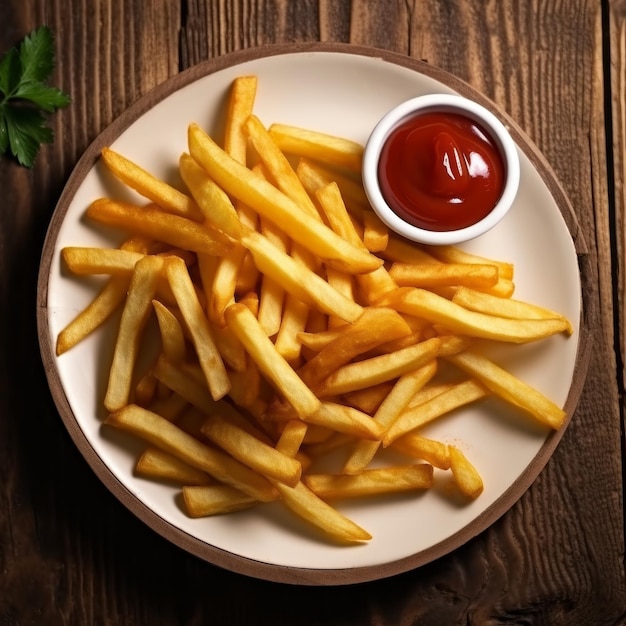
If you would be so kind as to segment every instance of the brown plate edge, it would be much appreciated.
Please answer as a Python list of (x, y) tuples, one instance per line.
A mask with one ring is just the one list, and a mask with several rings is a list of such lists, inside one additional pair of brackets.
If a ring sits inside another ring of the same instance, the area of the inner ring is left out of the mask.
[[(460, 531), (443, 541), (419, 553), (389, 563), (353, 568), (327, 570), (275, 565), (252, 560), (212, 546), (171, 525), (139, 500), (115, 477), (89, 443), (73, 415), (59, 378), (53, 344), (48, 328), (47, 284), (57, 236), (72, 199), (87, 174), (96, 163), (101, 148), (109, 144), (142, 115), (160, 101), (186, 85), (215, 72), (260, 58), (309, 52), (330, 52), (375, 58), (422, 73), (475, 100), (490, 109), (504, 120), (520, 148), (532, 162), (553, 196), (571, 234), (579, 260), (586, 256), (587, 248), (570, 201), (548, 162), (516, 123), (490, 100), (461, 79), (419, 60), (386, 50), (349, 44), (317, 43), (274, 44), (233, 52), (199, 64), (172, 77), (146, 94), (127, 109), (92, 142), (77, 163), (62, 192), (50, 223), (42, 251), (37, 289), (37, 327), (42, 360), (53, 399), (71, 437), (92, 470), (121, 503), (159, 535), (197, 557), (219, 567), (251, 577), (280, 583), (315, 586), (348, 585), (386, 578), (418, 568), (455, 550), (488, 528), (517, 502), (534, 481), (547, 463), (562, 437), (573, 415), (583, 389), (591, 352), (583, 295), (578, 351), (572, 382), (565, 406), (568, 418), (561, 430), (550, 434), (536, 456), (516, 482), (490, 507)], [(587, 265), (583, 262), (579, 271), (584, 272)]]

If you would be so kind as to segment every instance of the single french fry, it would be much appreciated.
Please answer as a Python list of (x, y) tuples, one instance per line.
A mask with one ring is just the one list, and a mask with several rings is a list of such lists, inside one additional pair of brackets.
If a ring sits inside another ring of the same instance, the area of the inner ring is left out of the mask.
[(186, 343), (183, 330), (177, 317), (163, 304), (157, 300), (153, 300), (152, 302), (156, 315), (160, 331), (164, 355), (172, 362), (182, 362), (186, 356)]
[(173, 246), (217, 256), (223, 255), (231, 248), (232, 244), (223, 233), (207, 226), (179, 216), (167, 213), (154, 205), (139, 206), (128, 203), (101, 198), (91, 203), (86, 212), (87, 217), (97, 222), (167, 243)]
[(205, 285), (205, 290), (209, 299), (208, 304), (207, 315), (212, 322), (221, 326), (225, 326), (224, 315), (225, 308), (234, 302), (238, 280), (241, 276), (245, 258), (248, 252), (242, 245), (237, 245), (223, 257), (217, 259), (210, 284)]
[(564, 319), (567, 323), (566, 333), (570, 335), (573, 331), (571, 323), (561, 314), (543, 307), (525, 301), (500, 297), (462, 286), (455, 291), (452, 301), (467, 309), (483, 313), (520, 320), (527, 319), (547, 319), (551, 318)]
[(148, 447), (139, 458), (135, 466), (135, 473), (140, 476), (144, 477), (170, 481), (183, 485), (208, 485), (214, 483), (209, 475), (189, 465), (178, 458), (155, 447)]
[[(355, 290), (352, 276), (341, 271), (328, 267), (330, 268), (326, 268), (326, 280), (330, 286), (349, 300), (356, 302)], [(327, 322), (327, 326), (331, 328), (345, 326), (346, 322), (342, 319), (333, 315), (330, 315)]]
[(111, 249), (107, 248), (67, 246), (61, 252), (62, 258), (68, 269), (75, 275), (96, 275), (100, 274), (113, 275), (128, 275), (132, 272), (137, 261), (146, 255), (136, 252), (115, 248)]
[[(279, 332), (282, 318), (283, 306), (285, 299), (285, 292), (282, 284), (273, 277), (268, 274), (263, 274), (260, 279), (258, 320), (268, 336), (272, 337)], [(270, 222), (261, 218), (261, 233), (274, 245), (285, 254), (289, 243), (281, 231)]]
[(248, 509), (260, 503), (257, 499), (234, 487), (223, 485), (197, 486), (184, 486), (182, 492), (186, 511), (190, 517), (196, 518), (227, 514)]
[(219, 481), (239, 489), (260, 501), (270, 501), (275, 499), (276, 491), (269, 482), (262, 476), (228, 455), (204, 444), (160, 416), (136, 405), (130, 404), (108, 416), (105, 423), (131, 433), (173, 455), (192, 466), (205, 472)]
[(414, 459), (422, 460), (437, 468), (444, 470), (449, 470), (451, 465), (449, 447), (446, 443), (425, 437), (414, 432), (410, 432), (394, 441), (390, 446), (395, 450)]
[(260, 371), (269, 380), (296, 411), (299, 417), (303, 418), (317, 411), (321, 407), (321, 402), (309, 388), (305, 385), (285, 359), (280, 355), (271, 341), (260, 326), (254, 314), (244, 304), (238, 303), (230, 306), (225, 312), (226, 320), (228, 325), (246, 348), (247, 352), (257, 365)]
[(472, 253), (453, 245), (445, 245), (441, 246), (431, 246), (427, 247), (427, 252), (443, 263), (480, 264), (495, 265), (498, 267), (499, 275), (504, 279), (512, 280), (514, 273), (514, 267), (512, 263), (489, 258)]
[(417, 264), (394, 263), (389, 271), (390, 276), (400, 286), (412, 286), (426, 288), (452, 286), (464, 286), (476, 288), (486, 288), (493, 287), (498, 281), (499, 276), (497, 266), (493, 265), (479, 264), (442, 263), (438, 264)]
[(319, 161), (329, 165), (346, 168), (354, 172), (360, 172), (363, 153), (363, 146), (357, 142), (347, 139), (308, 129), (285, 124), (273, 123), (269, 128), (269, 132), (278, 146), (286, 153)]
[(521, 409), (532, 416), (538, 421), (556, 430), (562, 426), (566, 418), (566, 412), (538, 390), (527, 384), (503, 368), (494, 363), (478, 352), (473, 350), (469, 350), (446, 358), (472, 376), (476, 378), (496, 395)]
[(315, 196), (324, 213), (327, 220), (333, 230), (342, 237), (356, 246), (366, 249), (361, 238), (357, 232), (344, 203), (339, 187), (336, 182), (332, 182), (315, 191)]
[(195, 348), (209, 388), (214, 399), (222, 398), (230, 389), (230, 381), (222, 358), (215, 343), (210, 325), (199, 302), (187, 269), (182, 260), (172, 257), (166, 263), (165, 270), (169, 283), (191, 336)]
[(337, 474), (309, 474), (305, 476), (304, 481), (308, 488), (323, 499), (342, 499), (386, 495), (428, 489), (432, 487), (434, 483), (433, 467), (426, 463), (366, 469), (355, 475)]
[(383, 446), (387, 447), (398, 438), (405, 434), (423, 426), (440, 417), (451, 414), (455, 410), (488, 396), (488, 391), (485, 386), (475, 380), (471, 379), (456, 384), (449, 390), (439, 394), (427, 401), (411, 407), (401, 413), (383, 436)]
[(276, 444), (276, 449), (289, 456), (296, 457), (305, 438), (309, 427), (306, 423), (300, 420), (291, 420), (284, 425), (279, 439)]
[(484, 491), (484, 486), (482, 478), (472, 463), (467, 458), (463, 452), (457, 447), (449, 445), (450, 466), (455, 482), (463, 494), (472, 499), (476, 498)]
[(189, 148), (191, 154), (209, 174), (225, 191), (285, 230), (289, 237), (329, 264), (345, 270), (357, 273), (372, 271), (381, 265), (381, 260), (369, 253), (351, 245), (322, 223), (314, 220), (291, 199), (271, 184), (231, 158), (196, 124), (191, 124), (189, 128)]
[(316, 390), (320, 397), (334, 396), (364, 388), (394, 379), (425, 364), (437, 356), (442, 342), (437, 338), (433, 338), (394, 352), (348, 364), (340, 368), (320, 383)]
[(118, 179), (141, 195), (159, 206), (164, 210), (179, 216), (200, 222), (203, 218), (202, 213), (192, 198), (173, 187), (130, 160), (108, 147), (104, 147), (101, 152), (101, 157), (106, 166)]
[(360, 543), (371, 539), (371, 534), (321, 499), (300, 481), (295, 487), (289, 487), (281, 483), (276, 483), (275, 485), (280, 494), (281, 500), (287, 507), (299, 517), (321, 530), (328, 537), (342, 544)]
[(253, 113), (258, 83), (257, 75), (236, 76), (231, 86), (226, 113), (224, 139), (224, 149), (235, 160), (245, 165), (247, 161), (247, 152), (248, 140), (245, 128), (246, 121)]
[(286, 300), (279, 330), (275, 340), (275, 346), (278, 352), (290, 363), (296, 363), (301, 354), (302, 344), (299, 340), (299, 336), (305, 327), (310, 316), (311, 311), (311, 307), (294, 296), (289, 296)]
[(98, 294), (67, 326), (63, 328), (57, 337), (56, 346), (56, 355), (60, 356), (71, 349), (104, 323), (123, 303), (127, 293), (131, 275), (111, 277)]
[(427, 290), (414, 287), (404, 287), (383, 295), (378, 304), (382, 306), (392, 306), (397, 310), (429, 321), (442, 326), (455, 333), (469, 335), (474, 337), (514, 343), (523, 343), (535, 341), (557, 334), (567, 332), (568, 323), (560, 319), (525, 320), (523, 324), (518, 321), (471, 311)]
[(378, 440), (382, 437), (384, 429), (379, 423), (374, 420), (368, 415), (352, 407), (333, 402), (325, 401), (317, 411), (303, 418), (308, 423), (324, 427), (342, 433), (367, 440)]
[(388, 228), (372, 210), (363, 210), (363, 241), (366, 248), (372, 252), (383, 252), (387, 247), (389, 239), (389, 232)]
[(263, 442), (236, 425), (215, 415), (208, 418), (202, 427), (202, 433), (215, 444), (223, 449), (240, 462), (268, 478), (293, 487), (299, 482), (302, 470), (300, 463), (294, 458), (284, 454), (275, 448)]
[(183, 153), (179, 160), (179, 170), (182, 178), (202, 212), (205, 221), (222, 232), (236, 240), (240, 238), (242, 226), (238, 214), (229, 197), (206, 173), (189, 154)]
[(253, 114), (245, 121), (245, 129), (260, 158), (266, 167), (272, 180), (281, 191), (295, 202), (314, 219), (322, 221), (314, 204), (288, 160), (275, 142), (273, 138), (257, 116)]
[(149, 255), (138, 261), (133, 272), (117, 335), (104, 402), (105, 407), (109, 411), (117, 410), (129, 403), (133, 376), (143, 330), (152, 309), (151, 303), (154, 295), (159, 274), (163, 266), (163, 262), (160, 257)]

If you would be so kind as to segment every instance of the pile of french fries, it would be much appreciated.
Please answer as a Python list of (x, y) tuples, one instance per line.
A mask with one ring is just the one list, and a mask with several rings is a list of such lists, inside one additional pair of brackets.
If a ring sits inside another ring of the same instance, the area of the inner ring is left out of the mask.
[[(369, 207), (359, 179), (363, 146), (346, 139), (277, 123), (266, 128), (254, 113), (258, 77), (244, 75), (232, 81), (221, 144), (192, 122), (188, 131), (188, 152), (180, 156), (179, 169), (185, 189), (176, 188), (107, 147), (100, 156), (113, 175), (147, 201), (134, 204), (109, 198), (96, 199), (85, 212), (92, 224), (117, 228), (126, 238), (117, 248), (65, 247), (61, 254), (66, 267), (76, 276), (106, 275), (104, 285), (87, 307), (59, 333), (56, 348), (60, 357), (122, 309), (105, 395), (106, 425), (127, 431), (146, 445), (136, 464), (136, 475), (179, 484), (190, 517), (223, 514), (278, 500), (339, 545), (371, 540), (371, 534), (339, 511), (336, 501), (431, 489), (438, 472), (450, 472), (462, 496), (474, 500), (484, 489), (480, 474), (458, 446), (423, 436), (424, 426), (486, 396), (496, 396), (554, 430), (562, 426), (566, 414), (555, 403), (484, 356), (481, 345), (492, 342), (519, 344), (573, 331), (564, 315), (515, 299), (512, 264), (480, 257), (451, 246), (429, 248), (408, 243), (386, 229)], [(138, 366), (155, 335), (158, 330), (158, 355), (145, 369)], [(330, 453), (343, 459), (336, 471), (319, 470)]]

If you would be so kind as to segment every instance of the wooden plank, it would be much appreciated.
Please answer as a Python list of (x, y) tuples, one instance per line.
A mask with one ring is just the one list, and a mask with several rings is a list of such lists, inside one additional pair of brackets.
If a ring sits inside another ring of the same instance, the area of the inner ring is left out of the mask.
[[(614, 277), (616, 284), (616, 328), (619, 333), (619, 340), (621, 363), (626, 363), (626, 311), (625, 307), (626, 289), (626, 123), (626, 103), (623, 96), (626, 89), (626, 2), (622, 0), (612, 0), (609, 4), (610, 50), (611, 69), (610, 78), (611, 97), (610, 104), (612, 115), (612, 150), (614, 185), (614, 221), (611, 228), (615, 236), (614, 243), (618, 261)], [(626, 385), (626, 371), (622, 370), (621, 389)]]

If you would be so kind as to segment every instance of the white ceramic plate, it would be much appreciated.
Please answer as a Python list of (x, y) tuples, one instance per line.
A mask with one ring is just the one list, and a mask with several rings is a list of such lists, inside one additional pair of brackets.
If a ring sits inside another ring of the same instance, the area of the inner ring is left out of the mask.
[[(369, 49), (319, 45), (279, 46), (232, 54), (189, 70), (164, 84), (133, 106), (92, 144), (77, 166), (61, 198), (51, 224), (41, 263), (39, 321), (42, 353), (54, 398), (67, 428), (94, 471), (125, 505), (163, 536), (200, 557), (225, 568), (266, 579), (305, 584), (343, 584), (384, 577), (419, 566), (454, 549), (491, 524), (519, 498), (546, 463), (563, 432), (550, 433), (496, 400), (478, 403), (432, 426), (426, 433), (462, 447), (484, 478), (485, 492), (474, 502), (460, 505), (445, 488), (436, 488), (418, 497), (401, 497), (338, 505), (341, 509), (374, 535), (366, 546), (340, 547), (329, 544), (275, 503), (233, 515), (204, 519), (189, 519), (180, 507), (178, 489), (134, 477), (133, 466), (139, 447), (123, 434), (102, 430), (102, 399), (114, 335), (114, 321), (60, 358), (53, 356), (57, 334), (93, 297), (97, 282), (68, 276), (60, 264), (60, 250), (66, 245), (111, 245), (113, 233), (84, 223), (82, 215), (91, 201), (104, 195), (128, 195), (96, 162), (100, 147), (109, 145), (155, 174), (177, 183), (176, 170), (179, 154), (186, 150), (187, 124), (196, 121), (219, 139), (223, 105), (235, 76), (253, 73), (260, 78), (255, 112), (263, 122), (294, 124), (344, 136), (364, 143), (377, 120), (399, 101), (430, 92), (460, 92), (496, 109), (465, 84), (444, 73), (408, 58)], [(570, 232), (574, 221), (566, 200), (548, 167), (523, 135), (505, 118), (519, 145), (522, 170), (519, 197), (506, 219), (488, 234), (465, 245), (470, 251), (515, 263), (516, 296), (565, 313), (574, 324), (574, 334), (523, 347), (508, 346), (496, 355), (504, 366), (572, 412), (584, 372), (579, 355), (582, 310), (578, 254)]]

